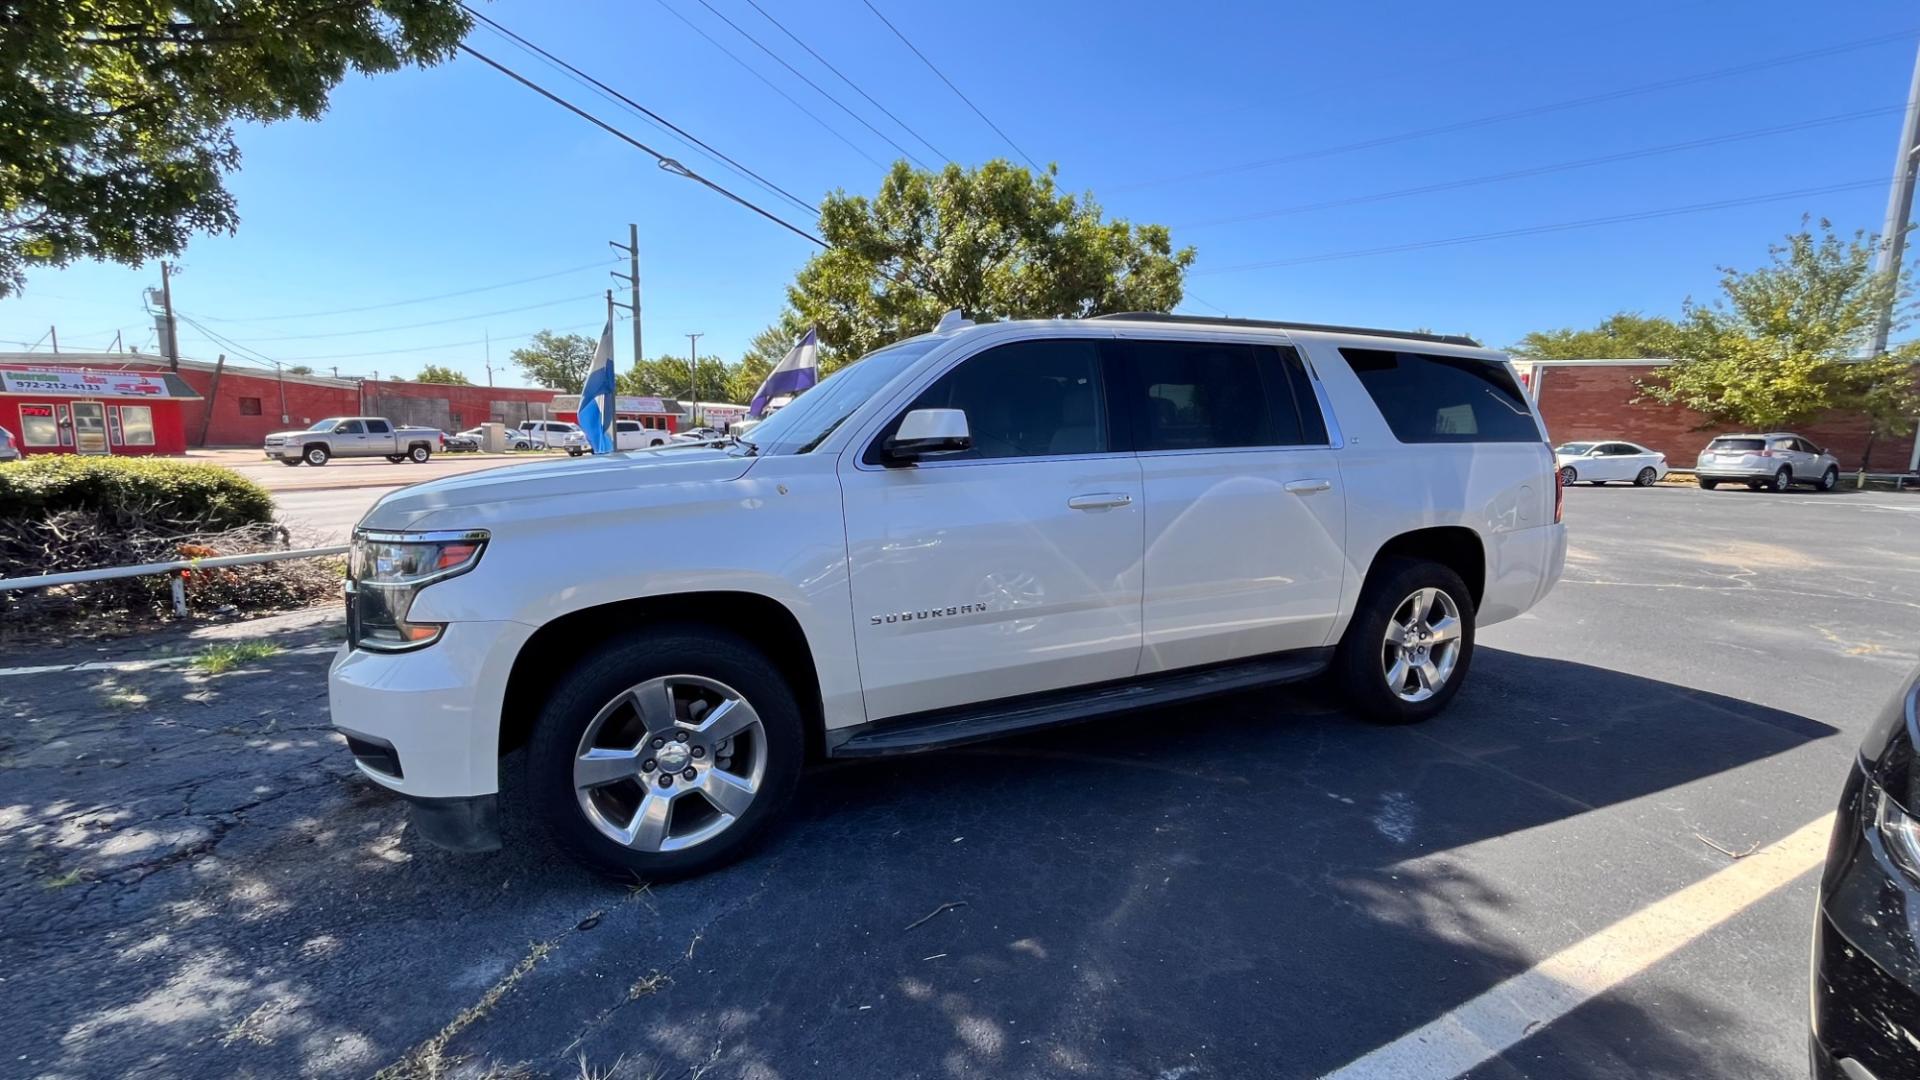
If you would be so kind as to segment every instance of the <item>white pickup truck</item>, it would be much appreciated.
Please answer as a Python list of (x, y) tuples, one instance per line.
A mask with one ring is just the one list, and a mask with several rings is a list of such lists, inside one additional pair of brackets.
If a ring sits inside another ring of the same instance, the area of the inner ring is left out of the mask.
[(1463, 338), (1310, 325), (1141, 315), (974, 325), (957, 319), (850, 364), (732, 444), (694, 445), (449, 477), (387, 494), (357, 527), (348, 583), (349, 636), (329, 672), (332, 716), (366, 777), (413, 799), (415, 825), (428, 840), (467, 851), (495, 847), (503, 760), (525, 769), (525, 797), (553, 843), (602, 872), (654, 880), (697, 872), (738, 855), (775, 824), (808, 759), (916, 752), (1069, 721), (1097, 748), (1100, 715), (1329, 674), (1358, 716), (1383, 723), (1419, 722), (1446, 707), (1468, 677), (1477, 626), (1515, 617), (1549, 592), (1566, 558), (1556, 469), (1542, 426), (1505, 357)]
[(382, 456), (395, 463), (411, 460), (416, 463), (425, 463), (442, 444), (443, 434), (437, 429), (421, 427), (399, 427), (380, 417), (334, 417), (320, 420), (303, 430), (278, 432), (267, 435), (264, 440), (265, 455), (290, 467), (303, 463), (321, 467), (334, 457), (367, 457)]

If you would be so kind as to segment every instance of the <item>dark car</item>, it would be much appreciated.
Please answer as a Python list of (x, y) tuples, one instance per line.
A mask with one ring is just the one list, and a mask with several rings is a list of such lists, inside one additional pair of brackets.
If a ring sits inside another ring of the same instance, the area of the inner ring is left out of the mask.
[(465, 433), (443, 435), (443, 452), (477, 452), (482, 447), (479, 438)]
[(1920, 671), (1915, 672), (1869, 730), (1845, 788), (1821, 881), (1813, 947), (1811, 1071), (1818, 1080), (1913, 1080), (1920, 1077), (1920, 865), (1920, 758)]

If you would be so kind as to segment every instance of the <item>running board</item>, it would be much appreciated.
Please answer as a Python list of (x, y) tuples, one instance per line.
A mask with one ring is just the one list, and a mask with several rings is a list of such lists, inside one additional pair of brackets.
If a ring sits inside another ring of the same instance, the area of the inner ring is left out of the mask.
[(916, 752), (973, 743), (1015, 733), (1079, 722), (1108, 714), (1179, 703), (1205, 697), (1305, 680), (1328, 669), (1334, 649), (1315, 648), (1125, 680), (901, 716), (827, 732), (827, 756), (834, 758), (863, 758)]

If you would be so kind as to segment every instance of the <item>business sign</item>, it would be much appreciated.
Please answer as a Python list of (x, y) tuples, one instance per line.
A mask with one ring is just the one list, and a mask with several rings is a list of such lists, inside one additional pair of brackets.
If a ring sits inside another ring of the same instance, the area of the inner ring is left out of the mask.
[(0, 370), (0, 391), (17, 394), (46, 394), (76, 396), (99, 396), (163, 398), (169, 396), (167, 385), (163, 379), (140, 374), (123, 372), (102, 372), (69, 369), (29, 371)]
[(622, 413), (662, 414), (668, 412), (661, 398), (654, 396), (635, 396), (621, 395), (616, 397), (616, 411)]

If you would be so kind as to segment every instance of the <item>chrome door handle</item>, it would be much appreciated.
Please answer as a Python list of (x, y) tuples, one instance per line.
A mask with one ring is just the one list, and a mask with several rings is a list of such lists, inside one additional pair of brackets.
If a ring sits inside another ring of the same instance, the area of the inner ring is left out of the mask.
[(1332, 486), (1331, 480), (1321, 478), (1290, 481), (1284, 484), (1285, 491), (1297, 494), (1310, 494), (1329, 490)]
[(1124, 493), (1099, 493), (1079, 495), (1069, 498), (1067, 505), (1075, 510), (1092, 510), (1105, 509), (1130, 505), (1132, 501), (1131, 495)]

